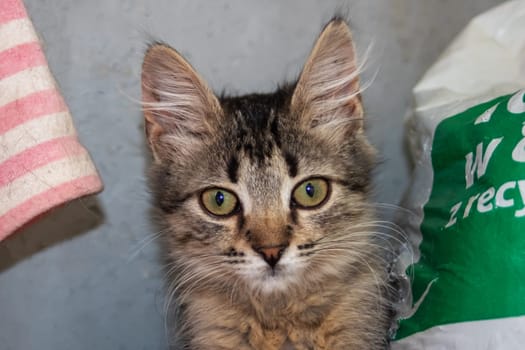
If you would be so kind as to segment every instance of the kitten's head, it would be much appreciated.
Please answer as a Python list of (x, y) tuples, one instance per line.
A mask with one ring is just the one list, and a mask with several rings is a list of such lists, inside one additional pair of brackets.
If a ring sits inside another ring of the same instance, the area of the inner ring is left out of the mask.
[(371, 210), (367, 202), (370, 174), (373, 164), (373, 150), (366, 140), (363, 129), (363, 109), (359, 94), (359, 69), (350, 32), (344, 21), (335, 19), (326, 26), (316, 43), (296, 84), (284, 87), (271, 94), (256, 94), (237, 97), (217, 97), (180, 54), (166, 45), (159, 44), (151, 46), (145, 56), (142, 75), (142, 89), (147, 138), (154, 157), (152, 184), (158, 206), (162, 212), (168, 227), (166, 235), (169, 253), (178, 273), (176, 284), (181, 290), (212, 286), (229, 290), (235, 286), (243, 286), (262, 293), (269, 293), (322, 283), (324, 278), (348, 272), (350, 265), (359, 263), (363, 258), (371, 239), (366, 227), (371, 219)]

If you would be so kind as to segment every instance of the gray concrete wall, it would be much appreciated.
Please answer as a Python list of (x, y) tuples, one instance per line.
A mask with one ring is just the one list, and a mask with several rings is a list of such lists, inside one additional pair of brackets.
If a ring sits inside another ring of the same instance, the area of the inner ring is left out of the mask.
[(133, 101), (139, 99), (139, 78), (141, 57), (150, 34), (171, 44), (185, 54), (215, 89), (235, 93), (270, 90), (285, 78), (293, 78), (298, 72), (321, 26), (340, 7), (348, 10), (361, 53), (373, 44), (365, 80), (375, 79), (363, 95), (368, 111), (370, 137), (384, 158), (376, 177), (376, 200), (396, 204), (408, 184), (408, 168), (403, 148), (403, 117), (410, 101), (410, 90), (420, 76), (471, 17), (501, 2), (497, 0), (370, 0), (338, 1), (290, 0), (286, 1), (94, 0), (26, 0), (26, 5), (42, 38), (49, 61), (73, 114), (81, 139), (91, 152), (105, 183), (105, 191), (95, 200), (86, 200), (72, 204), (54, 212), (36, 225), (0, 244), (0, 350), (161, 349), (166, 347), (163, 310), (162, 272), (149, 215), (148, 195), (145, 183), (146, 150), (142, 133), (140, 107)]

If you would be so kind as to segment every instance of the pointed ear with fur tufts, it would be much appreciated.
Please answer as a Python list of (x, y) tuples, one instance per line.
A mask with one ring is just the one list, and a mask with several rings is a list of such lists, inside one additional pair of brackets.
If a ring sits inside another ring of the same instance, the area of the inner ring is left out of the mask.
[(212, 134), (217, 125), (222, 114), (220, 104), (217, 98), (187, 61), (176, 51), (168, 46), (161, 44), (154, 44), (146, 52), (142, 68), (142, 101), (145, 120), (145, 129), (149, 144), (156, 161), (162, 162), (168, 158), (189, 152), (191, 146), (203, 141)]
[(360, 67), (357, 63), (355, 50), (350, 29), (342, 19), (334, 19), (328, 23), (320, 35), (305, 65), (297, 83), (291, 102), (291, 111), (299, 120), (300, 125), (316, 132), (323, 132), (324, 137), (328, 137), (340, 142), (342, 137), (346, 138), (363, 130), (363, 107), (361, 103), (359, 77)]

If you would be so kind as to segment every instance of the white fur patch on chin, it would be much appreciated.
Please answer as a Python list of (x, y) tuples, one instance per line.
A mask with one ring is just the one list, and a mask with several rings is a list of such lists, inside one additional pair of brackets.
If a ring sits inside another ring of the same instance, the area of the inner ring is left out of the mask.
[(264, 260), (258, 256), (253, 256), (247, 259), (246, 260), (246, 265), (240, 270), (243, 277), (247, 279), (254, 289), (258, 290), (265, 294), (285, 290), (292, 284), (296, 284), (300, 270), (301, 270), (296, 258), (294, 258), (293, 254), (287, 254), (285, 253), (273, 270)]

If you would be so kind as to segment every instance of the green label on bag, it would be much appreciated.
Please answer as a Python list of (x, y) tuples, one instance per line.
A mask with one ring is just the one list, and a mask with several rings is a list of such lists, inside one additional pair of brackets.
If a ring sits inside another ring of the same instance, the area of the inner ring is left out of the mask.
[(396, 338), (400, 339), (433, 326), (461, 322), (525, 315), (525, 89), (513, 95), (505, 96), (471, 108), (464, 112), (444, 120), (436, 127), (431, 154), (434, 177), (430, 198), (424, 207), (424, 219), (421, 226), (423, 240), (420, 246), (421, 257), (419, 262), (408, 269), (408, 275), (413, 278), (412, 285), (413, 299), (418, 307), (411, 317), (401, 321)]

